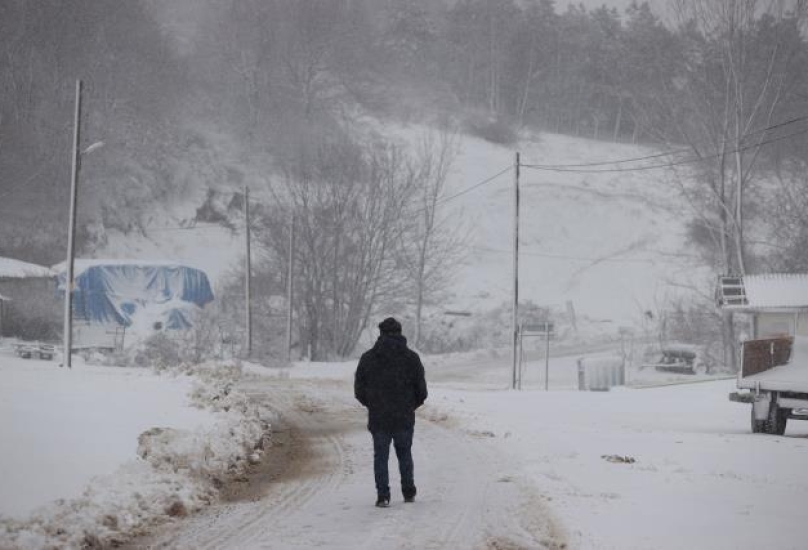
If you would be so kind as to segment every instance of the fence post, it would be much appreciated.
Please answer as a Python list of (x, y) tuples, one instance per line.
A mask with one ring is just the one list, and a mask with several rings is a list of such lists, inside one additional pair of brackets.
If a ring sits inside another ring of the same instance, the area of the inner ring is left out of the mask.
[(579, 391), (584, 391), (586, 388), (585, 371), (585, 367), (583, 362), (583, 358), (577, 358), (578, 378), (578, 387)]

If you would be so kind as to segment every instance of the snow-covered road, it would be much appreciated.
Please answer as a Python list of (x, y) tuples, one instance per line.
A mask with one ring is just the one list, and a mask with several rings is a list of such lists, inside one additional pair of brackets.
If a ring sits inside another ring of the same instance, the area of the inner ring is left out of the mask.
[[(799, 519), (808, 486), (803, 472), (808, 422), (791, 421), (783, 438), (749, 433), (747, 409), (726, 399), (734, 380), (717, 380), (648, 389), (616, 388), (608, 392), (569, 391), (575, 369), (574, 357), (556, 358), (551, 365), (551, 392), (539, 390), (543, 368), (528, 364), (528, 391), (505, 391), (510, 371), (496, 356), (488, 362), (483, 357), (446, 360), (426, 358), (430, 397), (418, 414), (414, 452), (419, 497), (414, 505), (404, 504), (394, 488), (399, 478), (391, 456), (392, 508), (375, 509), (370, 436), (365, 428), (365, 411), (353, 400), (351, 384), (355, 363), (301, 363), (280, 371), (255, 366), (247, 369), (270, 376), (244, 378), (243, 388), (279, 411), (281, 422), (275, 422), (274, 446), (248, 481), (199, 516), (167, 525), (149, 539), (135, 540), (131, 548), (561, 548), (601, 549), (756, 548), (803, 548), (808, 531)], [(623, 464), (607, 460), (611, 455), (632, 460)]]
[(436, 412), (419, 415), (413, 451), (419, 495), (414, 504), (404, 504), (396, 489), (398, 477), (394, 455), (390, 464), (393, 501), (389, 509), (375, 509), (371, 441), (365, 426), (365, 412), (353, 401), (351, 385), (345, 381), (265, 378), (246, 381), (246, 388), (255, 398), (265, 400), (278, 410), (281, 418), (280, 436), (264, 461), (272, 471), (263, 476), (254, 472), (251, 476), (252, 484), (225, 502), (181, 523), (167, 525), (148, 539), (135, 540), (132, 547), (169, 548), (444, 548), (533, 548), (566, 546), (565, 537), (551, 517), (541, 495), (520, 477), (517, 467), (493, 445), (489, 435), (458, 429), (451, 417)]

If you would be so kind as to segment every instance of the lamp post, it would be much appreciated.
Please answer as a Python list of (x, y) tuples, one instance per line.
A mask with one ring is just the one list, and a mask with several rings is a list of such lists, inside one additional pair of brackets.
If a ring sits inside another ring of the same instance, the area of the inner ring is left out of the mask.
[(74, 246), (76, 219), (77, 191), (78, 177), (80, 166), (80, 157), (98, 149), (104, 145), (103, 141), (94, 142), (83, 151), (79, 151), (80, 135), (81, 97), (82, 81), (77, 79), (75, 93), (74, 128), (73, 137), (72, 160), (68, 231), (65, 288), (65, 297), (63, 337), (64, 346), (62, 366), (72, 367), (71, 351), (72, 347), (72, 295), (74, 280)]

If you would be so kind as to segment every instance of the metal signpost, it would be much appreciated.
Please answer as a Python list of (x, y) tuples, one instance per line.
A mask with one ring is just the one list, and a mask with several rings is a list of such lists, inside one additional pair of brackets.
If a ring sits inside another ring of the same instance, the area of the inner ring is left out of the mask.
[(519, 328), (519, 356), (518, 389), (521, 389), (522, 375), (523, 351), (523, 338), (526, 336), (530, 337), (533, 336), (545, 338), (545, 391), (549, 391), (549, 362), (550, 340), (554, 333), (554, 322), (545, 321), (537, 324), (522, 324)]

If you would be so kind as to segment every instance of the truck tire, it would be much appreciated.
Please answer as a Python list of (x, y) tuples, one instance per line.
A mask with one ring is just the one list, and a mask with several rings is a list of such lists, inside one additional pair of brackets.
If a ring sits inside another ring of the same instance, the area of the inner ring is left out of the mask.
[(778, 406), (776, 400), (773, 399), (771, 402), (768, 415), (765, 421), (765, 429), (766, 433), (774, 435), (782, 435), (784, 434), (788, 417), (789, 411)]
[(754, 409), (754, 405), (751, 408), (751, 425), (752, 433), (765, 433), (766, 427), (766, 420), (760, 420), (756, 419)]

